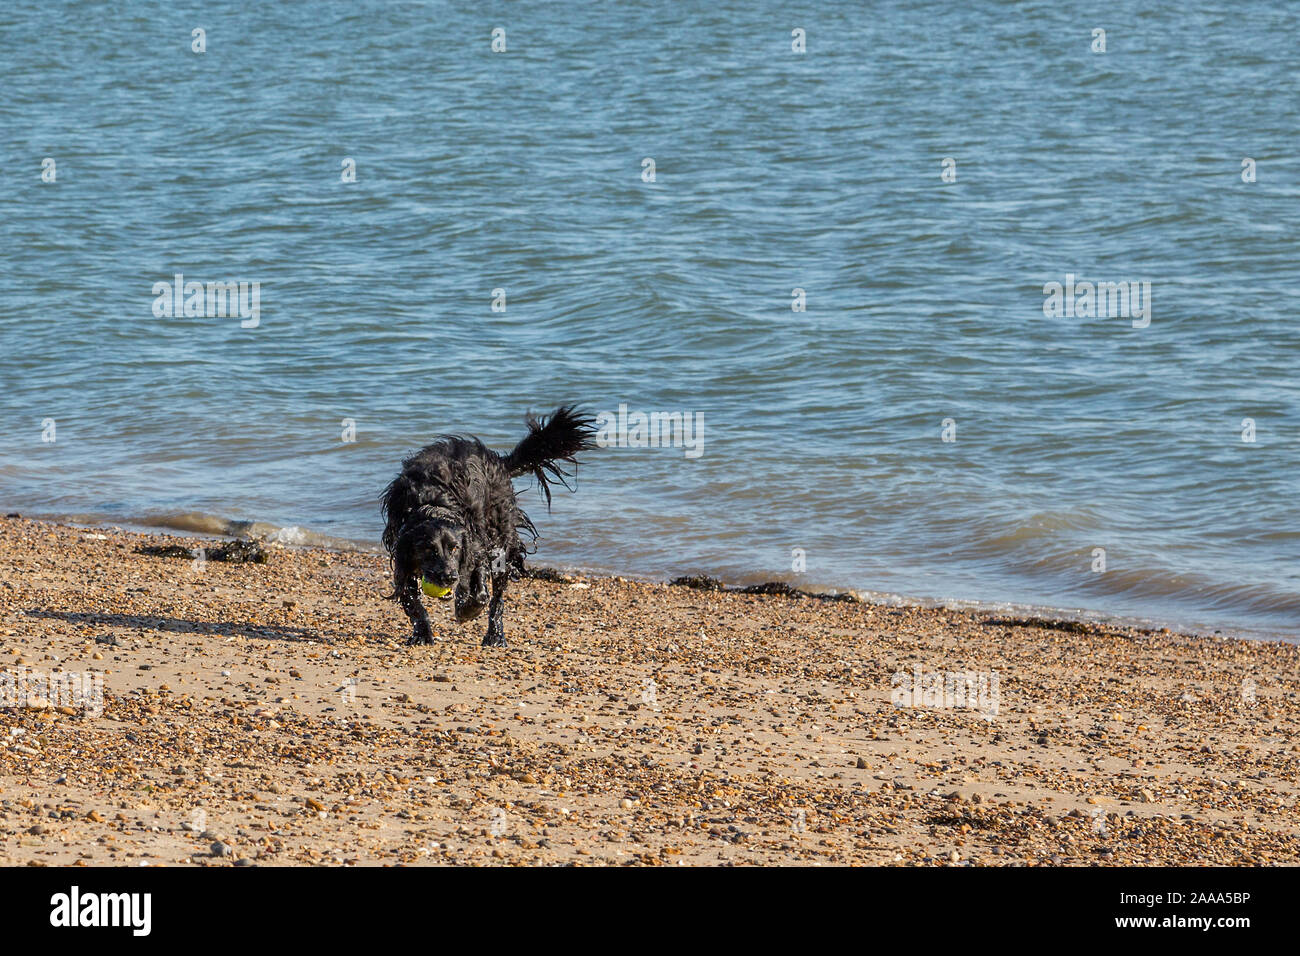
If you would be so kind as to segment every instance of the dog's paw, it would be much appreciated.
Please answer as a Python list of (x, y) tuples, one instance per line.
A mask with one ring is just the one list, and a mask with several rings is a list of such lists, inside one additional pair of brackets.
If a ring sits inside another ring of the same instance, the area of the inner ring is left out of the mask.
[(426, 630), (413, 632), (407, 640), (407, 644), (412, 646), (427, 645), (431, 645), (434, 643), (432, 633)]
[(460, 607), (456, 608), (455, 615), (456, 624), (462, 624), (472, 620), (479, 616), (486, 606), (482, 604), (471, 603)]
[(498, 633), (497, 634), (489, 633), (483, 639), (482, 646), (487, 647), (493, 647), (504, 648), (508, 647), (504, 634)]

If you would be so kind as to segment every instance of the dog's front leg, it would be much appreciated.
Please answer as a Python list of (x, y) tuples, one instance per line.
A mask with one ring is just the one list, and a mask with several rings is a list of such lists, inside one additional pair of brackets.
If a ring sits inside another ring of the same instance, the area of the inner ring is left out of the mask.
[(482, 646), (507, 647), (507, 642), (504, 634), (503, 621), (504, 599), (510, 576), (506, 573), (492, 575), (492, 595), (489, 608), (488, 628), (482, 642)]
[(409, 577), (401, 586), (399, 593), (400, 604), (412, 622), (413, 632), (407, 643), (415, 645), (433, 644), (432, 631), (427, 612), (420, 597), (420, 585), (417, 578)]

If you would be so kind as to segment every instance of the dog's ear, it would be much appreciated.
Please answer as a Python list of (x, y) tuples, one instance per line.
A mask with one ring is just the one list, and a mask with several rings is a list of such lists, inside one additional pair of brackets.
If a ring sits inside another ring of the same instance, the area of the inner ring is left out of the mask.
[(474, 546), (473, 536), (465, 528), (461, 528), (456, 531), (459, 545), (459, 552), (458, 569), (461, 576), (467, 579), (480, 561), (480, 556)]
[(408, 522), (395, 533), (392, 549), (392, 558), (394, 591), (390, 598), (397, 596), (417, 574), (418, 567), (416, 551), (420, 530), (416, 523)]

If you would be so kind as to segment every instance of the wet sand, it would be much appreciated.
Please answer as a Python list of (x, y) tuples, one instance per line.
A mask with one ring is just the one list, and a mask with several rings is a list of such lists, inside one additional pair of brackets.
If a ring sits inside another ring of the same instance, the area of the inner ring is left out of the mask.
[[(1293, 864), (1300, 861), (1298, 646), (792, 596), (721, 593), (611, 578), (529, 579), (511, 584), (506, 650), (479, 648), (484, 621), (456, 627), (447, 608), (430, 601), (438, 643), (409, 648), (405, 616), (388, 600), (385, 560), (362, 553), (273, 549), (266, 564), (233, 564), (140, 554), (139, 546), (216, 547), (217, 541), (74, 528), (13, 518), (0, 520), (0, 660), (8, 696), (0, 713), (0, 863), (46, 865), (566, 864), (1205, 865)], [(927, 674), (969, 677), (935, 690)]]

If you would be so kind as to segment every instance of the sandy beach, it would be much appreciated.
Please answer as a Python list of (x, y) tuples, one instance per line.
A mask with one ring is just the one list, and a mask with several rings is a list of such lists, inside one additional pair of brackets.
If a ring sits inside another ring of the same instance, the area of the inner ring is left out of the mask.
[(214, 548), (221, 542), (69, 527), (11, 517), (0, 521), (0, 646), (6, 698), (0, 711), (0, 863), (7, 865), (782, 864), (999, 865), (1294, 864), (1300, 860), (1298, 648), (1294, 643), (1247, 641), (795, 596), (725, 593), (619, 579), (557, 575), (514, 583), (506, 616), (508, 650), (479, 648), (482, 621), (456, 628), (446, 608), (434, 606), (436, 645), (407, 647), (405, 616), (388, 600), (385, 559), (369, 554), (272, 548), (264, 565), (139, 553), (142, 547)]

